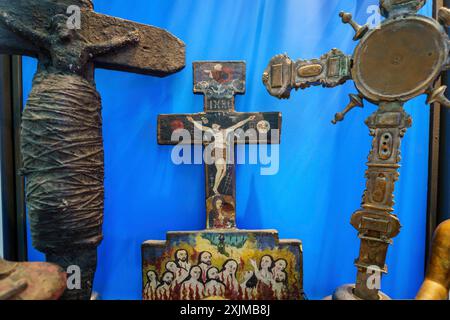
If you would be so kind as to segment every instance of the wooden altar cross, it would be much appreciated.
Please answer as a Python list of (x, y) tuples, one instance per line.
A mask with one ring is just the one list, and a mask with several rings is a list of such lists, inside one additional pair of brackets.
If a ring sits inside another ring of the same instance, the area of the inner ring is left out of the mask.
[[(235, 112), (235, 95), (245, 93), (245, 83), (246, 67), (244, 62), (218, 62), (197, 62), (193, 64), (194, 82), (194, 93), (204, 94), (204, 112), (193, 114), (182, 114), (160, 115), (158, 119), (158, 141), (159, 145), (192, 144), (204, 144), (205, 162), (207, 222), (207, 229), (215, 228), (224, 229), (236, 228), (236, 216), (234, 143), (261, 144), (279, 143), (279, 133), (281, 126), (281, 114), (277, 112), (243, 113)], [(185, 129), (191, 139), (187, 141), (179, 138), (179, 130)], [(174, 133), (176, 138), (172, 138)]]

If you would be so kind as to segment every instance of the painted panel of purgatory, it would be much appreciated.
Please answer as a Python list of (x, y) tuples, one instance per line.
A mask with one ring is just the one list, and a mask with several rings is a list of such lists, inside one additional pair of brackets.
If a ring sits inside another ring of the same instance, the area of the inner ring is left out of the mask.
[(240, 231), (223, 233), (205, 231), (201, 232), (169, 233), (167, 241), (149, 241), (144, 243), (142, 247), (143, 259), (143, 300), (199, 300), (211, 298), (217, 298), (233, 300), (284, 300), (303, 299), (302, 276), (302, 260), (301, 243), (297, 240), (285, 240), (279, 241), (276, 231), (264, 231), (246, 232)]

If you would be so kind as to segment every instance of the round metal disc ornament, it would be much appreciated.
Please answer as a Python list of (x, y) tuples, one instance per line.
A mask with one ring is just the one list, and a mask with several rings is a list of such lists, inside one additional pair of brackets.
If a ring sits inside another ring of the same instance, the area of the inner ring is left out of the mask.
[(434, 20), (423, 16), (404, 16), (386, 20), (379, 29), (372, 29), (361, 41), (354, 52), (353, 59), (352, 77), (358, 90), (367, 99), (377, 103), (383, 101), (406, 101), (424, 93), (433, 83), (440, 73), (448, 57), (449, 50), (447, 36), (443, 27)]

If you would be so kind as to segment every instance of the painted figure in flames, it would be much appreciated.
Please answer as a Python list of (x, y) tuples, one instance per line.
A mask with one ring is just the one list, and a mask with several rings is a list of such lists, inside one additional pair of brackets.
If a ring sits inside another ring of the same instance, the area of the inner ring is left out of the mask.
[[(165, 269), (159, 282), (156, 271), (151, 270), (147, 271), (147, 283), (144, 289), (144, 300), (199, 300), (210, 297), (222, 297), (235, 300), (251, 300), (260, 299), (273, 300), (286, 298), (288, 277), (286, 272), (287, 261), (282, 258), (275, 260), (271, 255), (264, 255), (258, 263), (251, 258), (250, 263), (252, 270), (244, 271), (243, 282), (239, 282), (238, 271), (244, 262), (239, 263), (233, 259), (226, 260), (220, 269), (212, 264), (212, 254), (206, 250), (198, 254), (198, 265), (191, 265), (188, 275), (179, 272), (180, 268), (175, 261), (169, 261), (165, 265)], [(188, 260), (187, 250), (177, 250), (173, 256), (176, 261), (180, 254)]]

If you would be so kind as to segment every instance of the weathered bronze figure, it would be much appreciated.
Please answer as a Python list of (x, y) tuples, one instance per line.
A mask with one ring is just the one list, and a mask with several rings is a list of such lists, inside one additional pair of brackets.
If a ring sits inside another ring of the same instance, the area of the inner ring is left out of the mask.
[(279, 131), (281, 127), (281, 116), (280, 112), (254, 113), (243, 113), (235, 112), (235, 95), (245, 93), (245, 62), (221, 62), (194, 62), (194, 93), (205, 94), (204, 103), (204, 112), (188, 115), (184, 114), (160, 115), (158, 119), (158, 144), (204, 145), (207, 222), (207, 230), (197, 231), (169, 232), (166, 241), (147, 241), (142, 244), (143, 284), (143, 299), (148, 300), (189, 300), (212, 299), (248, 300), (272, 299), (303, 299), (302, 256), (301, 242), (297, 240), (280, 240), (276, 230), (240, 230), (236, 228), (235, 165), (234, 147), (236, 143), (262, 144), (279, 143)]
[[(21, 148), (23, 159), (23, 173), (26, 177), (26, 199), (34, 247), (46, 254), (47, 260), (66, 268), (71, 264), (81, 267), (82, 290), (67, 290), (65, 298), (89, 299), (97, 258), (97, 247), (102, 238), (104, 195), (103, 181), (104, 176), (101, 106), (100, 94), (96, 91), (94, 79), (95, 67), (161, 76), (176, 72), (184, 67), (185, 59), (184, 44), (165, 30), (95, 13), (91, 0), (0, 0), (0, 53), (27, 55), (39, 58), (38, 68), (22, 119)], [(79, 10), (79, 25), (71, 20), (69, 5), (72, 10)]]
[(450, 280), (450, 219), (440, 224), (436, 230), (434, 235), (431, 254), (428, 265), (426, 277), (416, 297), (417, 300), (449, 300)]
[(378, 110), (366, 120), (373, 140), (366, 173), (367, 183), (363, 197), (362, 208), (354, 213), (350, 223), (357, 229), (361, 244), (359, 258), (354, 262), (358, 270), (356, 284), (342, 287), (336, 290), (333, 299), (367, 299), (372, 300), (388, 298), (373, 281), (371, 275), (379, 269), (383, 273), (388, 272), (385, 263), (388, 246), (399, 232), (401, 227), (398, 218), (393, 213), (394, 199), (394, 185), (399, 176), (400, 143), (406, 131), (412, 124), (411, 117), (403, 110), (403, 104), (409, 100), (424, 93), (428, 95), (427, 103), (438, 102), (446, 106), (450, 105), (444, 94), (446, 87), (434, 87), (435, 81), (448, 66), (449, 41), (445, 28), (450, 22), (447, 8), (441, 9), (440, 16), (440, 23), (428, 17), (417, 15), (417, 11), (425, 4), (425, 0), (385, 0), (380, 2), (381, 13), (386, 18), (377, 29), (369, 29), (368, 25), (361, 26), (352, 20), (351, 14), (340, 13), (343, 23), (350, 24), (355, 31), (354, 41), (361, 40), (350, 57), (335, 48), (319, 59), (293, 61), (285, 55), (280, 55), (273, 58), (263, 76), (263, 81), (271, 95), (281, 98), (288, 98), (292, 89), (304, 89), (312, 85), (321, 85), (325, 87), (335, 87), (350, 79), (354, 81), (358, 94), (350, 94), (350, 103), (341, 113), (337, 113), (332, 123), (342, 121), (347, 113), (355, 107), (362, 107), (365, 99), (379, 106)]
[(66, 288), (66, 274), (61, 268), (54, 264), (37, 262), (9, 262), (0, 258), (0, 300), (55, 300), (60, 298)]

